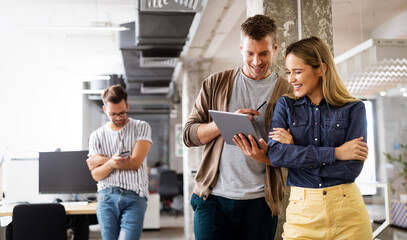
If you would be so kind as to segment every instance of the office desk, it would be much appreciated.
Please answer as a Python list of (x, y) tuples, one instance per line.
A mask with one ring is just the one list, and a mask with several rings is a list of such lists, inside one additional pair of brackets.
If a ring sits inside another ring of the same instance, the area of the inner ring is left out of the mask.
[[(160, 199), (159, 194), (155, 193), (151, 193), (148, 201), (143, 224), (143, 229), (160, 229)], [(93, 203), (89, 203), (88, 205), (76, 206), (65, 206), (66, 213), (67, 215), (80, 214), (96, 214), (96, 210), (97, 202)], [(0, 208), (0, 218), (4, 217), (11, 217), (13, 209), (16, 204), (3, 204)], [(0, 220), (0, 226), (4, 226), (8, 224), (11, 220), (11, 218), (7, 218), (9, 219), (4, 222)]]
[[(88, 205), (66, 206), (65, 205), (65, 210), (67, 215), (82, 214), (96, 214), (96, 209), (97, 203), (89, 203)], [(0, 217), (5, 216), (12, 216), (12, 212), (15, 205), (16, 204), (8, 204), (0, 206)]]

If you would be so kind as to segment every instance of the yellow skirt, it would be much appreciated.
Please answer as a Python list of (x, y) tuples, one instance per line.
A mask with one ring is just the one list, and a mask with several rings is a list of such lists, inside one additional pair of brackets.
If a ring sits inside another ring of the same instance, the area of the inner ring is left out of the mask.
[(286, 222), (284, 225), (283, 239), (292, 239), (299, 240), (303, 239), (340, 240), (372, 240), (372, 229), (368, 213), (361, 194), (355, 183), (343, 184), (331, 187), (319, 189), (291, 187), (290, 201), (286, 211)]

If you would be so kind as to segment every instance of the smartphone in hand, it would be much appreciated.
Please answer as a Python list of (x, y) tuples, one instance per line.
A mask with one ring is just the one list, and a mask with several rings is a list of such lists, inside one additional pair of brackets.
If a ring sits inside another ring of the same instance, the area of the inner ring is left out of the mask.
[(130, 151), (127, 151), (120, 153), (120, 156), (123, 157), (130, 157)]

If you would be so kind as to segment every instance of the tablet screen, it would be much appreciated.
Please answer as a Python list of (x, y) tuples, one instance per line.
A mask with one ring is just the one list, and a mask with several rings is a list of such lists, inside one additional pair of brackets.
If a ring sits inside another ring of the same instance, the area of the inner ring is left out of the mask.
[(217, 126), (220, 131), (222, 136), (227, 144), (231, 144), (236, 145), (232, 140), (235, 134), (241, 133), (246, 136), (251, 135), (255, 138), (259, 148), (258, 138), (259, 139), (257, 135), (252, 122), (247, 114), (236, 113), (220, 111), (213, 110), (209, 110), (209, 113), (214, 120)]

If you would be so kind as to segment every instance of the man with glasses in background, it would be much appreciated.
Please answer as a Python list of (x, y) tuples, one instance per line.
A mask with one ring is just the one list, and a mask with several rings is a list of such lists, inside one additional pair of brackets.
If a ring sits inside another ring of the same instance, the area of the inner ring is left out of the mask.
[(89, 156), (87, 163), (93, 177), (98, 183), (98, 195), (97, 216), (101, 229), (102, 239), (107, 240), (117, 240), (120, 234), (121, 239), (140, 239), (142, 231), (144, 216), (147, 204), (148, 190), (148, 180), (146, 158), (152, 143), (151, 136), (151, 128), (147, 122), (133, 119), (128, 117), (129, 105), (127, 102), (127, 92), (119, 85), (114, 85), (104, 90), (102, 96), (103, 104), (103, 110), (110, 120), (110, 121), (92, 133), (89, 142)]

